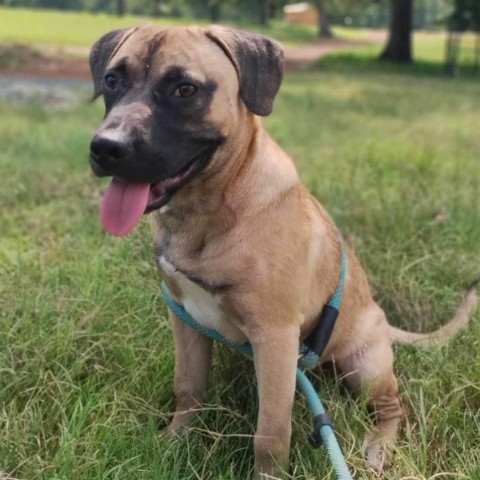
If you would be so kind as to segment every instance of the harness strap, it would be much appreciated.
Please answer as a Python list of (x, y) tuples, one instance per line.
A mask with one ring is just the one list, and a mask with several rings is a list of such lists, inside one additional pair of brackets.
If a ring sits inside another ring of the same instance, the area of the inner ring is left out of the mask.
[[(338, 316), (346, 279), (347, 265), (347, 258), (342, 239), (340, 237), (341, 247), (341, 269), (339, 282), (335, 291), (327, 303), (323, 308), (318, 320), (312, 330), (303, 342), (306, 347), (320, 358), (331, 336)], [(307, 351), (303, 354), (311, 353)]]
[[(353, 480), (333, 430), (330, 418), (326, 412), (317, 393), (308, 378), (302, 370), (304, 368), (310, 368), (317, 364), (322, 353), (329, 340), (333, 330), (340, 306), (346, 279), (347, 259), (343, 243), (341, 239), (341, 273), (339, 283), (336, 290), (328, 302), (324, 307), (317, 323), (300, 348), (301, 355), (296, 373), (297, 386), (302, 390), (310, 409), (314, 416), (314, 430), (310, 437), (310, 441), (314, 447), (324, 445), (335, 471), (338, 480)], [(178, 317), (184, 321), (192, 328), (230, 348), (249, 357), (253, 357), (253, 351), (250, 342), (239, 343), (231, 342), (214, 329), (206, 328), (199, 323), (179, 304), (172, 299), (164, 281), (161, 287), (166, 302), (171, 311)]]
[(304, 341), (303, 344), (320, 358), (331, 336), (339, 313), (337, 309), (328, 305), (325, 305), (320, 315), (317, 323), (311, 332)]

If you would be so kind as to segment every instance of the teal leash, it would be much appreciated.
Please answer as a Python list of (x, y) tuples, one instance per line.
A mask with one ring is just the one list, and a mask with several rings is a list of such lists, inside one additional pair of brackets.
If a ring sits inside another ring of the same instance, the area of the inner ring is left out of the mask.
[[(347, 261), (346, 254), (342, 241), (341, 266), (340, 280), (336, 290), (324, 308), (315, 328), (319, 327), (310, 334), (300, 348), (301, 357), (299, 361), (299, 366), (296, 371), (296, 379), (297, 387), (303, 392), (307, 403), (314, 417), (314, 431), (310, 438), (311, 444), (316, 448), (323, 444), (334, 468), (337, 480), (353, 480), (337, 439), (333, 430), (330, 417), (326, 412), (320, 399), (311, 382), (303, 370), (314, 367), (318, 363), (322, 352), (331, 335), (342, 299), (347, 270)], [(162, 292), (168, 306), (173, 313), (195, 330), (227, 347), (248, 357), (253, 357), (253, 351), (250, 342), (241, 343), (231, 342), (214, 329), (206, 328), (199, 323), (186, 311), (184, 307), (172, 299), (166, 285), (162, 283)]]

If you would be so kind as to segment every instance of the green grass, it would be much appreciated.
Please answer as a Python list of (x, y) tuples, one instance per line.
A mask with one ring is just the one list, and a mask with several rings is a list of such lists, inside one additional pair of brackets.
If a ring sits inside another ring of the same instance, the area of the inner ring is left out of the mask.
[[(253, 465), (253, 436), (257, 406), (252, 365), (221, 349), (216, 350), (208, 406), (183, 442), (169, 441), (157, 435), (173, 409), (173, 345), (152, 253), (150, 227), (147, 220), (126, 239), (109, 237), (99, 226), (98, 204), (105, 182), (92, 177), (87, 164), (89, 137), (103, 115), (100, 104), (50, 111), (37, 104), (25, 106), (1, 103), (0, 213), (0, 470), (22, 480), (246, 479)], [(426, 331), (448, 320), (468, 283), (480, 275), (480, 138), (477, 131), (480, 114), (480, 83), (467, 79), (452, 80), (407, 69), (406, 73), (369, 67), (375, 64), (337, 56), (325, 58), (313, 71), (288, 74), (272, 115), (264, 121), (270, 132), (294, 158), (305, 183), (327, 207), (366, 267), (375, 295), (395, 325)], [(480, 318), (478, 309), (469, 328), (441, 349), (396, 348), (396, 369), (408, 418), (393, 467), (383, 477), (387, 479), (480, 478)], [(318, 384), (357, 479), (376, 478), (361, 459), (361, 439), (370, 422), (362, 403), (356, 403), (328, 373), (321, 373)], [(306, 439), (311, 423), (302, 398), (295, 405), (292, 467), (295, 479), (334, 478), (324, 452), (311, 450)]]
[[(50, 44), (59, 45), (90, 46), (104, 33), (111, 30), (148, 22), (153, 23), (152, 19), (128, 15), (123, 17), (101, 13), (94, 14), (85, 12), (72, 12), (49, 10), (0, 8), (0, 41), (33, 44)], [(163, 18), (158, 22), (167, 25), (179, 25), (183, 23), (181, 19)]]
[[(392, 63), (376, 61), (385, 46), (382, 42), (373, 42), (360, 46), (351, 46), (343, 49), (338, 53), (330, 55), (321, 61), (319, 68), (325, 68), (329, 67), (341, 72), (346, 73), (353, 71), (357, 73), (362, 72), (369, 74), (373, 72), (381, 73), (386, 72), (397, 74), (418, 75), (429, 75), (438, 76), (444, 72), (445, 53), (447, 32), (437, 32), (431, 33), (418, 31), (414, 33), (412, 42), (414, 63), (410, 65), (400, 65)], [(475, 62), (474, 51), (475, 36), (466, 33), (462, 39), (460, 53), (458, 61), (460, 75), (474, 76), (478, 79), (480, 71), (475, 71), (474, 66)]]
[[(163, 17), (157, 20), (152, 18), (133, 16), (129, 15), (122, 17), (101, 13), (73, 12), (26, 9), (16, 9), (0, 7), (0, 42), (17, 42), (27, 44), (36, 44), (79, 46), (90, 47), (102, 34), (113, 29), (127, 27), (143, 23), (157, 23), (168, 26), (192, 24), (208, 24), (206, 20), (187, 18), (175, 18)], [(234, 25), (240, 28), (258, 31), (271, 36), (287, 44), (295, 44), (309, 42), (316, 38), (315, 28), (308, 26), (289, 26), (285, 23), (280, 21), (273, 21), (268, 27), (264, 27), (241, 23)], [(350, 38), (360, 38), (365, 34), (362, 30), (340, 28), (336, 29), (338, 35)]]

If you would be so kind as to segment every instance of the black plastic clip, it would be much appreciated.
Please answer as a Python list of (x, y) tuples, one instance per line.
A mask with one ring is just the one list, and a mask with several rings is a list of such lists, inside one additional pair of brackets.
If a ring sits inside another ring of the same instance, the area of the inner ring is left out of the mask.
[(335, 307), (329, 305), (325, 305), (314, 327), (307, 337), (302, 343), (306, 346), (320, 357), (329, 341), (333, 331), (339, 312)]
[(310, 444), (315, 448), (319, 448), (323, 444), (320, 432), (321, 427), (328, 425), (331, 427), (332, 425), (331, 417), (326, 413), (322, 413), (314, 417), (314, 429), (312, 433), (309, 437)]

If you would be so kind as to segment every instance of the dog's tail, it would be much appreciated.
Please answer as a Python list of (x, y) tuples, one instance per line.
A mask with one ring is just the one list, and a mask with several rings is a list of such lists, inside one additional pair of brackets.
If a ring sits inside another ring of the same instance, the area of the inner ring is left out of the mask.
[(423, 347), (434, 346), (432, 345), (440, 346), (444, 345), (449, 339), (468, 324), (470, 314), (477, 304), (478, 300), (478, 294), (477, 289), (480, 279), (472, 284), (467, 290), (453, 318), (447, 323), (433, 332), (427, 333), (415, 333), (399, 329), (390, 325), (389, 328), (389, 336), (393, 342), (403, 345), (413, 345)]

